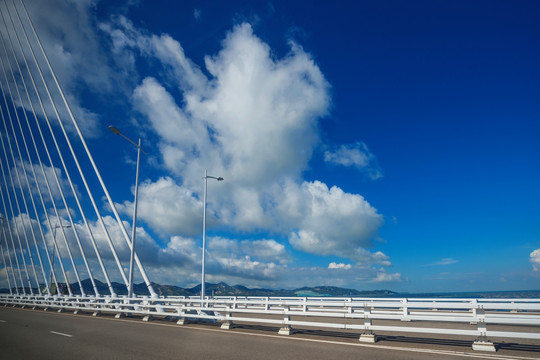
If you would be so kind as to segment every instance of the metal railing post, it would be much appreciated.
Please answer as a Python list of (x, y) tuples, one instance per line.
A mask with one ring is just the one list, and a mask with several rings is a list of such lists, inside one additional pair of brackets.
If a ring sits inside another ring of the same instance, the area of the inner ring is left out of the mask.
[(290, 307), (291, 306), (287, 305), (284, 308), (283, 315), (284, 313), (284, 318), (282, 323), (282, 327), (280, 329), (278, 333), (281, 335), (292, 335), (294, 331), (293, 330), (290, 325)]
[(361, 335), (359, 339), (360, 342), (371, 343), (375, 343), (377, 339), (376, 340), (376, 336), (373, 332), (371, 326), (372, 328), (372, 322), (371, 313), (372, 307), (367, 304), (365, 304), (363, 314), (364, 312), (364, 331)]

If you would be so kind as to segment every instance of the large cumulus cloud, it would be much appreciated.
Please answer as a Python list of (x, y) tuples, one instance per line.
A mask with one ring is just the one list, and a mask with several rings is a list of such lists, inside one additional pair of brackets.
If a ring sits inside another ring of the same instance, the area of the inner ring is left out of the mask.
[[(348, 258), (364, 265), (390, 266), (389, 257), (382, 253), (369, 251), (383, 221), (382, 215), (359, 194), (346, 193), (337, 186), (329, 186), (320, 181), (304, 181), (302, 175), (320, 142), (318, 123), (328, 112), (331, 105), (329, 84), (309, 54), (292, 41), (289, 52), (281, 58), (275, 56), (269, 46), (256, 36), (249, 24), (238, 25), (227, 34), (218, 54), (205, 56), (205, 68), (201, 69), (190, 60), (179, 43), (168, 35), (157, 36), (138, 31), (124, 18), (105, 27), (116, 38), (124, 39), (116, 42), (117, 51), (139, 53), (149, 58), (158, 59), (165, 70), (163, 78), (145, 77), (134, 91), (132, 99), (133, 105), (147, 125), (158, 134), (162, 166), (175, 176), (144, 183), (141, 188), (140, 217), (157, 231), (170, 236), (193, 236), (200, 228), (202, 177), (206, 168), (213, 174), (225, 177), (225, 182), (211, 185), (208, 208), (210, 228), (213, 221), (235, 231), (248, 232), (269, 231), (288, 241), (297, 250), (325, 256), (332, 255)], [(260, 263), (245, 257), (227, 261), (215, 259), (222, 267), (239, 269), (243, 266), (252, 270)], [(334, 156), (327, 152), (327, 157), (335, 163), (347, 157), (358, 160), (360, 149), (341, 148)], [(121, 207), (128, 213), (131, 203), (126, 201)], [(364, 145), (364, 156), (373, 158)], [(182, 94), (180, 99), (172, 95), (178, 91)], [(368, 164), (355, 164), (360, 167)]]

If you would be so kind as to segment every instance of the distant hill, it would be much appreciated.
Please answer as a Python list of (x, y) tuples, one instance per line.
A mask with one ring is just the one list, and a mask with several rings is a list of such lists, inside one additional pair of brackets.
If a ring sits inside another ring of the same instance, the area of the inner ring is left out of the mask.
[[(397, 296), (397, 293), (387, 290), (361, 291), (330, 286), (306, 287), (295, 289), (279, 289), (279, 290), (259, 288), (250, 288), (240, 285), (231, 286), (223, 282), (215, 284), (211, 283), (205, 283), (206, 291), (207, 295), (220, 296), (252, 296), (275, 297), (316, 296), (316, 297), (327, 296), (341, 296), (348, 297), (352, 296), (371, 297), (384, 297)], [(156, 293), (161, 296), (200, 296), (201, 284), (191, 288), (184, 288), (172, 285), (163, 285), (152, 282), (152, 286)], [(94, 280), (98, 292), (102, 295), (110, 295), (108, 285), (98, 280)], [(124, 284), (115, 282), (111, 282), (113, 289), (117, 295), (127, 295), (127, 290)], [(144, 283), (134, 284), (134, 292), (138, 295), (149, 295), (149, 291)], [(81, 281), (85, 294), (94, 294), (92, 283), (89, 278)], [(76, 294), (80, 294), (78, 282), (71, 284), (72, 291)], [(9, 289), (2, 289), (0, 292), (9, 292)]]
[[(231, 286), (223, 282), (215, 284), (206, 283), (206, 292), (208, 295), (221, 296), (264, 296), (273, 297), (318, 296), (395, 296), (398, 294), (388, 290), (365, 291), (361, 291), (336, 287), (323, 286), (317, 287), (306, 287), (290, 290), (282, 289), (278, 290), (255, 288), (250, 288), (240, 285)], [(200, 294), (201, 286), (198, 285), (192, 288), (185, 289), (178, 287), (165, 285), (153, 284), (154, 289), (159, 295), (196, 296)]]
[[(240, 285), (231, 286), (223, 282), (215, 284), (209, 283), (205, 285), (207, 295), (222, 296), (251, 296), (274, 297), (302, 297), (306, 296), (317, 297), (331, 296), (336, 297), (392, 297), (415, 298), (423, 297), (430, 298), (540, 298), (540, 290), (518, 291), (476, 292), (421, 293), (398, 293), (388, 290), (374, 290), (362, 291), (331, 286), (303, 287), (295, 289), (278, 289), (250, 288)], [(201, 284), (191, 288), (184, 288), (172, 285), (151, 284), (157, 294), (161, 296), (200, 296)], [(94, 280), (99, 293), (104, 296), (110, 294), (107, 284), (98, 280)], [(111, 284), (116, 294), (121, 295), (127, 295), (127, 290), (124, 284), (113, 282)], [(147, 287), (144, 283), (134, 284), (134, 292), (138, 295), (149, 295)], [(82, 280), (82, 285), (86, 294), (95, 294), (90, 279)], [(71, 284), (72, 291), (76, 294), (80, 293), (78, 283)], [(0, 289), (0, 293), (9, 293), (9, 289)]]

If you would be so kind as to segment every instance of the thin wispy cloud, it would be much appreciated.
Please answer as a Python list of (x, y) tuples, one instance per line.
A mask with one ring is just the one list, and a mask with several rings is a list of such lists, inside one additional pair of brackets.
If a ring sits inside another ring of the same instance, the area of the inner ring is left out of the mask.
[(355, 168), (364, 173), (373, 180), (379, 179), (383, 176), (382, 172), (377, 162), (376, 158), (370, 151), (366, 144), (362, 142), (357, 142), (357, 143), (346, 145), (342, 145), (333, 151), (325, 151), (323, 160), (329, 164)]
[(440, 260), (430, 264), (425, 265), (428, 266), (445, 266), (454, 264), (459, 262), (459, 260), (451, 258), (442, 258)]
[(197, 8), (196, 7), (193, 11), (193, 15), (195, 20), (198, 21), (200, 21), (202, 14), (202, 10)]

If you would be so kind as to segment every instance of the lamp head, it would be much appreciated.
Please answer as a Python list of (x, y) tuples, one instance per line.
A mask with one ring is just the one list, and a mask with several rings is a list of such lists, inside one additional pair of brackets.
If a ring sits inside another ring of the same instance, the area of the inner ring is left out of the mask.
[(218, 176), (217, 181), (222, 181), (225, 179), (221, 177), (219, 177)]
[(111, 125), (108, 126), (111, 131), (117, 135), (120, 135), (121, 133), (118, 129)]

